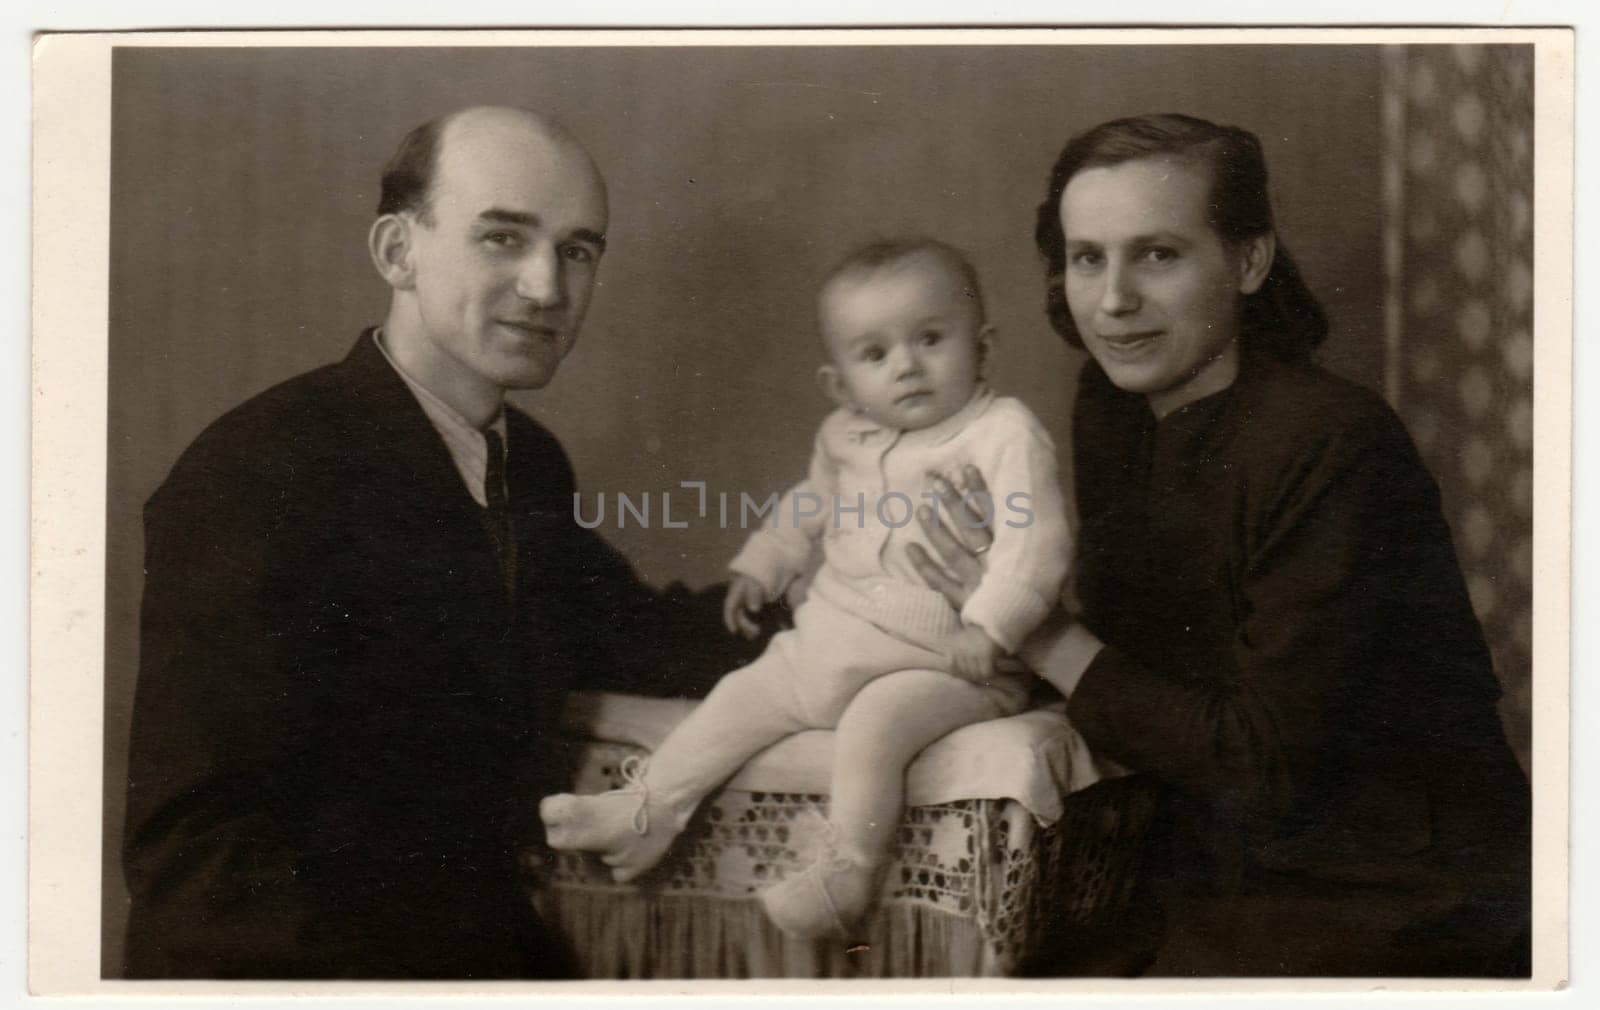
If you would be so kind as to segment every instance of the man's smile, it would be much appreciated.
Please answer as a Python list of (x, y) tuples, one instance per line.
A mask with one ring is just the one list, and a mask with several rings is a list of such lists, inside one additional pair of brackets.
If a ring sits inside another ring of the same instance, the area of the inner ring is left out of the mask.
[(540, 321), (513, 319), (498, 319), (497, 324), (532, 338), (553, 339), (559, 338), (561, 331), (559, 327)]

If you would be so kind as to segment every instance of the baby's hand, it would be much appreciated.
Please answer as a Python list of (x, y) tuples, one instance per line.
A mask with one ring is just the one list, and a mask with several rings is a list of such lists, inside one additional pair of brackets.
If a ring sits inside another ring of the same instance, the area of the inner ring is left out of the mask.
[(751, 615), (758, 614), (767, 601), (765, 591), (758, 581), (746, 575), (735, 573), (732, 577), (724, 603), (723, 614), (725, 626), (732, 633), (741, 635), (747, 639), (754, 639), (759, 633), (759, 628)]
[(958, 634), (952, 643), (951, 654), (955, 673), (964, 679), (979, 683), (985, 683), (993, 677), (997, 659), (1003, 650), (980, 627), (969, 625)]

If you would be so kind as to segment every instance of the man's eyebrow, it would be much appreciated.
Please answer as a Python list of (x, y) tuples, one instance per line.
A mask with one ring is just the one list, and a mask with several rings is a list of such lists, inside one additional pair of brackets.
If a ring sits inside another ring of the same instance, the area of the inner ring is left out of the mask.
[(527, 212), (498, 208), (489, 208), (479, 213), (478, 218), (481, 221), (521, 225), (531, 227), (537, 227), (540, 223), (540, 218), (535, 214)]
[[(478, 221), (518, 225), (528, 227), (538, 227), (541, 223), (539, 216), (529, 212), (500, 208), (490, 208), (478, 214)], [(603, 234), (587, 228), (574, 229), (571, 237), (591, 244), (603, 251), (606, 246), (606, 239)]]
[(575, 229), (572, 234), (572, 238), (595, 245), (599, 250), (604, 251), (607, 244), (606, 237), (601, 233), (585, 228)]

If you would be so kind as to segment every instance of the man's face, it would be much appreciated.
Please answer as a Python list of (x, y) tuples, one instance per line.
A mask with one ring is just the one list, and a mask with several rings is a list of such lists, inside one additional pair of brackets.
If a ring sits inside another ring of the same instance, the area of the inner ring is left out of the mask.
[(544, 388), (575, 341), (587, 308), (604, 242), (608, 211), (603, 185), (588, 159), (573, 142), (553, 136), (514, 116), (458, 120), (445, 128), (427, 216), (411, 216), (412, 283), (423, 336), (432, 344), (430, 357), (446, 381), (479, 382), (502, 390)]
[(1144, 159), (1083, 170), (1070, 180), (1061, 200), (1060, 217), (1066, 241), (1067, 266), (1064, 283), (1068, 305), (1086, 348), (1120, 389), (1146, 395), (1159, 415), (1188, 403), (1211, 385), (1206, 376), (1237, 366), (1238, 305), (1261, 281), (1247, 277), (1244, 252), (1223, 241), (1205, 216), (1210, 180), (1203, 167), (1165, 159)]

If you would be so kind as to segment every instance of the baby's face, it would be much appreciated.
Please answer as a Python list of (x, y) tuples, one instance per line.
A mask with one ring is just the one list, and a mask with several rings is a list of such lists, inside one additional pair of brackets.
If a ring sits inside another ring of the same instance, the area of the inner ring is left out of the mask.
[(928, 427), (956, 413), (970, 398), (979, 380), (983, 344), (989, 336), (974, 304), (963, 293), (960, 280), (933, 256), (917, 256), (837, 277), (824, 288), (819, 301), (819, 316), (838, 390), (847, 403), (878, 424), (908, 431)]

